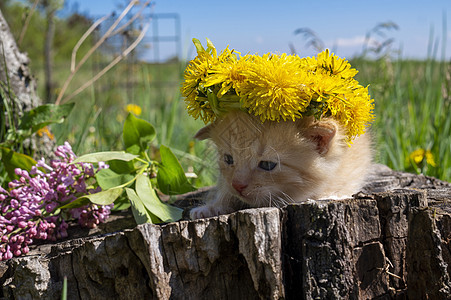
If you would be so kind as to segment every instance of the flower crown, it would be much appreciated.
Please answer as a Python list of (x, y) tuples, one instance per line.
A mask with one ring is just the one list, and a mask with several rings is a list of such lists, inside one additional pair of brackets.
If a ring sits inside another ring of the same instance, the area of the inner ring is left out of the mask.
[(331, 117), (335, 119), (345, 127), (348, 143), (357, 136), (363, 134), (367, 126), (374, 118), (373, 114), (374, 104), (368, 93), (368, 88), (360, 85), (354, 78), (358, 71), (352, 68), (348, 61), (331, 54), (326, 50), (313, 57), (300, 58), (296, 55), (281, 54), (247, 55), (243, 56), (238, 52), (227, 48), (218, 55), (216, 49), (208, 38), (205, 50), (198, 39), (193, 39), (198, 54), (188, 65), (184, 73), (184, 80), (181, 91), (187, 105), (188, 113), (196, 119), (201, 118), (205, 124), (215, 121), (217, 117), (233, 109), (240, 109), (259, 117), (262, 122), (267, 121), (294, 120), (308, 116), (313, 116), (317, 119), (324, 117)]

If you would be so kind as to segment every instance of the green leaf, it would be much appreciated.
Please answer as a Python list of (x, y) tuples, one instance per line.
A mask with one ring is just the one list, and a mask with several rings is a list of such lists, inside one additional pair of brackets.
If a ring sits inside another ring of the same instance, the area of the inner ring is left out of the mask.
[(131, 174), (119, 174), (108, 168), (109, 169), (102, 169), (96, 173), (95, 177), (97, 182), (102, 189), (103, 190), (107, 190), (112, 188), (121, 186), (128, 183), (129, 184), (133, 180), (134, 176)]
[(134, 154), (138, 154), (146, 150), (150, 142), (155, 138), (156, 134), (154, 127), (151, 124), (144, 120), (137, 118), (133, 114), (129, 113), (124, 123), (123, 132), (123, 139), (125, 147), (127, 152)]
[(149, 223), (159, 223), (160, 221), (157, 217), (153, 216), (152, 215), (146, 208), (143, 203), (134, 190), (129, 188), (125, 188), (128, 197), (130, 201), (133, 215), (135, 220), (138, 225), (140, 224)]
[(15, 169), (18, 168), (25, 170), (30, 171), (32, 166), (36, 165), (36, 161), (31, 157), (24, 154), (18, 153), (8, 148), (4, 147), (0, 147), (2, 155), (1, 159), (7, 172), (9, 177), (11, 180), (20, 178), (15, 173)]
[(123, 188), (111, 188), (113, 189), (106, 190), (96, 193), (92, 194), (84, 195), (69, 203), (59, 208), (63, 209), (76, 208), (89, 204), (90, 202), (94, 204), (101, 205), (108, 205), (113, 203), (123, 192)]
[(126, 195), (122, 195), (122, 196), (115, 200), (113, 209), (111, 210), (114, 211), (118, 211), (127, 210), (131, 205), (130, 201)]
[(139, 156), (135, 155), (121, 151), (108, 151), (104, 152), (99, 152), (87, 154), (79, 157), (72, 162), (72, 164), (81, 162), (88, 163), (93, 163), (104, 162), (112, 160), (130, 161), (138, 157)]
[(111, 204), (119, 197), (120, 197), (123, 191), (123, 188), (110, 188), (112, 189), (105, 190), (97, 193), (82, 196), (86, 198), (87, 198), (93, 203), (99, 205), (107, 205)]
[(160, 148), (161, 163), (158, 169), (157, 178), (158, 186), (161, 192), (168, 195), (173, 195), (185, 193), (196, 190), (188, 181), (183, 170), (183, 169), (175, 156), (169, 148), (163, 145)]
[(60, 207), (58, 208), (61, 209), (69, 209), (81, 207), (86, 205), (90, 203), (89, 199), (88, 199), (84, 197), (80, 197), (76, 199), (75, 200)]
[(194, 38), (192, 40), (196, 48), (198, 54), (204, 52), (205, 50), (202, 45), (200, 41), (198, 39)]
[(65, 118), (69, 115), (75, 104), (76, 103), (69, 103), (60, 105), (51, 104), (47, 104), (39, 106), (29, 111), (25, 112), (23, 116), (20, 121), (19, 129), (25, 130), (29, 130), (31, 128), (32, 132), (35, 132), (40, 129), (50, 124), (55, 123), (59, 123), (63, 122)]
[(111, 160), (109, 162), (108, 160), (109, 169), (110, 169), (119, 174), (127, 174), (134, 173), (136, 170), (135, 166), (133, 162), (133, 161), (112, 160)]
[(176, 221), (181, 219), (183, 210), (179, 208), (172, 206), (162, 202), (158, 197), (154, 189), (152, 188), (151, 183), (148, 177), (142, 174), (137, 177), (136, 182), (136, 192), (138, 196), (141, 200), (144, 205), (149, 211), (160, 219), (164, 222), (171, 222)]

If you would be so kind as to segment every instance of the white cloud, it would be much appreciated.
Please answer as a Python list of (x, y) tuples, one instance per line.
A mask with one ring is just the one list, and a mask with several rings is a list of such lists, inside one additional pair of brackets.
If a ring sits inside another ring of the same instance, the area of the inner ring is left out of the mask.
[(356, 37), (348, 38), (340, 38), (336, 39), (334, 44), (339, 47), (351, 47), (360, 46), (364, 44), (365, 42), (365, 37), (363, 36), (354, 36)]

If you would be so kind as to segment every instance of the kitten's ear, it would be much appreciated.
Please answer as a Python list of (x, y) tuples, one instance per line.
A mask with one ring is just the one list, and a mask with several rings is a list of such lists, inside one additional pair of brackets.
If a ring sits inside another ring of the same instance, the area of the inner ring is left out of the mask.
[(306, 137), (310, 140), (316, 144), (316, 149), (318, 153), (322, 155), (326, 154), (329, 150), (333, 137), (336, 135), (337, 129), (335, 125), (331, 123), (324, 122), (324, 123), (320, 122), (306, 129)]
[(212, 124), (211, 126), (211, 124), (202, 128), (195, 134), (194, 138), (200, 140), (204, 140), (210, 138), (210, 132)]

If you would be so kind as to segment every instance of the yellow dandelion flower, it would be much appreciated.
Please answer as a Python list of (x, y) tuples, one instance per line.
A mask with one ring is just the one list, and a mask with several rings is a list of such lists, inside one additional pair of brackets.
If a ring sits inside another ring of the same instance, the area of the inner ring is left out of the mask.
[(315, 73), (308, 73), (309, 83), (309, 87), (314, 94), (312, 98), (318, 102), (324, 100), (322, 99), (327, 99), (330, 95), (343, 94), (348, 91), (348, 83), (340, 77), (336, 76), (330, 76), (326, 71), (322, 69), (318, 69)]
[(423, 160), (425, 155), (425, 150), (423, 149), (416, 149), (416, 150), (412, 152), (409, 156), (412, 161), (416, 163), (415, 164), (419, 165)]
[(204, 79), (208, 73), (209, 68), (211, 64), (213, 57), (209, 56), (207, 52), (200, 52), (196, 58), (190, 61), (184, 72), (184, 81), (182, 85), (181, 92), (184, 97), (189, 97), (192, 93), (197, 94), (197, 90), (200, 84)]
[(200, 117), (203, 121), (206, 124), (215, 120), (216, 120), (216, 115), (213, 110), (207, 97), (205, 96), (200, 96), (194, 93), (185, 99), (185, 102), (187, 106), (188, 114), (192, 116), (196, 120)]
[(44, 134), (48, 136), (51, 139), (49, 140), (54, 140), (54, 138), (55, 138), (53, 133), (51, 133), (48, 127), (49, 126), (46, 126), (42, 128), (38, 130), (37, 130), (36, 134), (37, 133), (39, 137), (43, 137)]
[(329, 53), (328, 48), (326, 50), (318, 54), (317, 57), (306, 58), (305, 63), (311, 70), (315, 71), (319, 68), (325, 70), (328, 74), (332, 75), (336, 75), (345, 79), (353, 78), (358, 72), (356, 69), (352, 68), (349, 62), (345, 59), (340, 58), (333, 53)]
[(436, 165), (435, 161), (434, 156), (430, 150), (427, 150), (425, 154), (427, 163), (434, 167), (436, 167)]
[(128, 104), (126, 107), (126, 111), (130, 113), (132, 113), (137, 116), (141, 115), (142, 111), (142, 108), (139, 106), (135, 104)]
[(275, 121), (299, 118), (310, 102), (309, 90), (305, 88), (306, 72), (302, 72), (299, 56), (281, 54), (283, 55), (267, 54), (260, 56), (252, 56), (247, 69), (240, 73), (247, 79), (238, 84), (236, 92), (241, 97), (243, 107), (260, 117), (261, 121), (269, 120)]
[(345, 114), (347, 118), (342, 124), (347, 127), (348, 143), (352, 139), (364, 133), (369, 125), (374, 119), (373, 113), (374, 109), (374, 100), (372, 100), (367, 91), (367, 88), (360, 87), (345, 95), (347, 101), (346, 106), (343, 110), (341, 114)]
[(414, 162), (417, 166), (420, 165), (426, 158), (426, 163), (432, 166), (432, 167), (436, 167), (436, 163), (434, 157), (434, 156), (430, 150), (426, 150), (421, 148), (419, 149), (417, 149), (410, 154), (409, 156), (410, 160)]
[(365, 132), (367, 126), (373, 119), (374, 102), (368, 94), (368, 89), (361, 86), (354, 78), (358, 71), (352, 68), (348, 61), (337, 56), (327, 50), (320, 53), (315, 57), (301, 58), (295, 55), (284, 54), (280, 55), (271, 54), (242, 56), (234, 50), (227, 48), (218, 55), (214, 46), (208, 38), (206, 50), (197, 39), (193, 39), (198, 54), (188, 65), (184, 73), (184, 80), (181, 91), (187, 106), (188, 113), (196, 119), (200, 117), (205, 123), (215, 121), (218, 116), (233, 109), (242, 109), (259, 117), (262, 122), (267, 121), (293, 120), (308, 115), (312, 115), (319, 119), (323, 117), (332, 117), (340, 122), (346, 129), (349, 143), (355, 137)]
[(206, 96), (203, 92), (201, 93), (198, 91), (202, 88), (200, 85), (207, 73), (208, 69), (208, 59), (204, 56), (200, 56), (190, 63), (190, 64), (186, 69), (184, 74), (185, 80), (182, 87), (181, 92), (182, 96), (184, 96), (188, 111), (189, 114), (197, 120), (200, 116), (204, 122), (207, 123), (211, 120), (215, 120), (212, 117), (214, 114), (209, 104)]
[(219, 63), (216, 49), (209, 39), (207, 39), (207, 49), (205, 50), (197, 39), (193, 39), (198, 54), (194, 59), (190, 61), (184, 73), (184, 81), (182, 85), (181, 92), (182, 96), (185, 97), (185, 102), (187, 106), (188, 113), (196, 119), (200, 118), (206, 123), (215, 120), (215, 115), (210, 105), (206, 94), (207, 92), (204, 87), (204, 81), (213, 65)]
[(232, 55), (234, 51), (230, 51), (222, 60), (221, 63), (217, 64), (213, 66), (208, 77), (205, 82), (205, 87), (209, 87), (215, 85), (221, 85), (217, 95), (220, 98), (228, 92), (236, 89), (237, 85), (245, 80), (245, 77), (240, 73), (248, 68), (248, 61), (245, 57), (238, 60), (236, 56)]

